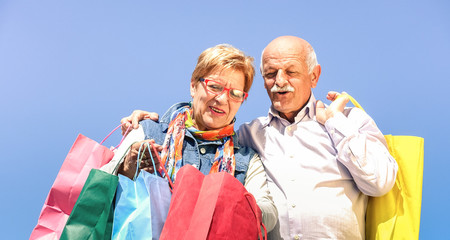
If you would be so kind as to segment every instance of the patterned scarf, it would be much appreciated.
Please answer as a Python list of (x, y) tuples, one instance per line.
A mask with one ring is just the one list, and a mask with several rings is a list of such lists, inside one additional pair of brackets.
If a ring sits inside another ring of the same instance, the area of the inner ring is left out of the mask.
[(195, 128), (191, 117), (192, 113), (192, 108), (185, 106), (175, 111), (171, 116), (167, 134), (164, 141), (161, 160), (167, 171), (172, 181), (175, 181), (176, 174), (181, 167), (182, 161), (182, 149), (186, 129), (192, 133), (195, 138), (207, 141), (214, 141), (222, 139), (223, 144), (218, 147), (214, 158), (214, 162), (212, 167), (210, 173), (220, 172), (224, 171), (229, 173), (234, 176), (235, 166), (234, 147), (232, 135), (234, 135), (234, 122), (218, 130), (202, 131)]

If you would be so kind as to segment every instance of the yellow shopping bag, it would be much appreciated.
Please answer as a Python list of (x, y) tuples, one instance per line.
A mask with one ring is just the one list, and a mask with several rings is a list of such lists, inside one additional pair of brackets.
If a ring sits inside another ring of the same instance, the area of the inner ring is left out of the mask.
[[(419, 234), (422, 192), (423, 171), (424, 153), (424, 138), (413, 136), (399, 136), (385, 135), (389, 151), (396, 161), (399, 167), (395, 184), (391, 190), (383, 196), (379, 197), (370, 197), (366, 212), (366, 239), (372, 240), (403, 239), (419, 239)], [(351, 96), (347, 95), (353, 104), (357, 107), (362, 108)]]
[(411, 136), (399, 136), (385, 135), (386, 140), (391, 154), (397, 161), (399, 168), (396, 181), (394, 187), (385, 195), (381, 197), (370, 197), (366, 212), (366, 239), (375, 239), (379, 240), (392, 239), (418, 239), (419, 235), (422, 191), (424, 143), (424, 139), (419, 137)]

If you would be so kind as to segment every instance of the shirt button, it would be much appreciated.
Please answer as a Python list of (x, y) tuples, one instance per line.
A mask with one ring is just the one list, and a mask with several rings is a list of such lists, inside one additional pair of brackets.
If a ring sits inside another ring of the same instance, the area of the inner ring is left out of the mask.
[(293, 158), (294, 158), (294, 155), (291, 155), (288, 157)]
[(201, 148), (200, 151), (201, 154), (205, 154), (206, 153), (206, 149), (205, 148)]
[(292, 208), (295, 208), (297, 206), (294, 204), (292, 204)]
[(295, 235), (294, 238), (295, 239), (297, 240), (300, 239), (299, 235)]

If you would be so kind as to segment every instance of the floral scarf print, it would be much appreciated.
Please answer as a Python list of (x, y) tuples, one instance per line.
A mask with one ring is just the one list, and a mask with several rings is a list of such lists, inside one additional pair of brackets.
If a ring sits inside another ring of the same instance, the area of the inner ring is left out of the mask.
[(166, 169), (171, 180), (174, 181), (176, 176), (177, 171), (181, 168), (182, 160), (182, 148), (186, 129), (192, 133), (196, 138), (206, 141), (211, 141), (222, 140), (223, 144), (218, 147), (214, 158), (214, 162), (209, 173), (222, 172), (222, 171), (227, 172), (234, 176), (236, 162), (235, 161), (233, 140), (232, 135), (234, 135), (234, 122), (218, 130), (202, 131), (195, 128), (191, 117), (192, 113), (192, 108), (185, 106), (175, 111), (171, 116), (167, 134), (164, 141), (161, 160)]

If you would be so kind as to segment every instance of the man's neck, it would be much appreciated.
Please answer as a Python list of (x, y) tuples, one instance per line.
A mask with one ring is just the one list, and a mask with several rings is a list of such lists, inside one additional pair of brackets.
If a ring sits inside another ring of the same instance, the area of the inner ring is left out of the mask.
[(300, 110), (292, 112), (286, 113), (279, 112), (281, 113), (279, 113), (280, 117), (283, 117), (281, 118), (285, 119), (291, 123), (294, 123), (295, 119), (295, 118), (300, 111), (301, 109)]
[(311, 94), (310, 96), (304, 105), (298, 109), (298, 110), (287, 113), (279, 112), (280, 117), (283, 117), (281, 118), (285, 119), (291, 123), (294, 123), (295, 119), (295, 118), (298, 114), (308, 103), (311, 98)]

